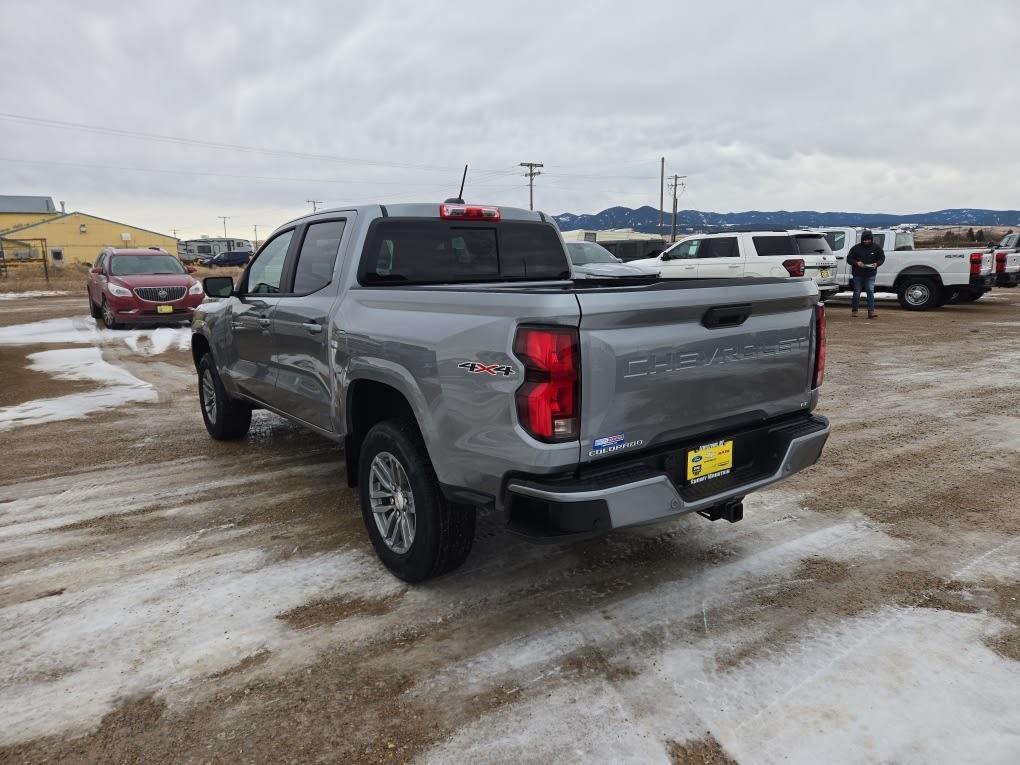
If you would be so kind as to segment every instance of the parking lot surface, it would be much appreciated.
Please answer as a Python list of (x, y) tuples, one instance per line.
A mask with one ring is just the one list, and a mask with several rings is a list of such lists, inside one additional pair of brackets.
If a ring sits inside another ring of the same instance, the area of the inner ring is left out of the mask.
[(81, 296), (39, 297), (0, 301), (0, 732), (0, 761), (513, 762), (587, 761), (694, 762), (1016, 762), (1020, 748), (1020, 339), (1020, 294), (998, 290), (978, 303), (910, 314), (883, 300), (879, 320), (851, 319), (846, 300), (831, 301), (829, 363), (820, 410), (834, 425), (822, 462), (776, 489), (749, 496), (743, 522), (733, 525), (692, 516), (570, 546), (531, 546), (504, 533), (496, 516), (481, 517), (476, 546), (463, 569), (412, 588), (387, 574), (370, 547), (339, 448), (260, 411), (247, 441), (214, 443), (203, 429), (185, 327), (110, 332), (88, 317)]

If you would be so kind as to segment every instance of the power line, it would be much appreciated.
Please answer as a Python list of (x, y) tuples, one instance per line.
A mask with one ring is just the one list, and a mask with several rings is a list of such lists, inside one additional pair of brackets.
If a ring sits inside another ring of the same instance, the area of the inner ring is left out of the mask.
[(306, 204), (307, 203), (311, 204), (313, 209), (313, 213), (317, 212), (317, 205), (324, 203), (320, 200), (316, 200), (312, 199), (310, 200), (306, 200)]
[[(368, 186), (379, 185), (383, 186), (396, 185), (403, 187), (415, 186), (428, 187), (441, 185), (442, 181), (428, 181), (380, 180), (360, 178), (333, 179), (327, 178), (314, 178), (221, 173), (163, 168), (155, 168), (48, 160), (0, 157), (0, 162), (6, 162), (52, 166), (164, 174), (203, 177), (291, 182), (365, 185)], [(503, 184), (473, 184), (473, 186), (489, 188), (510, 188)], [(491, 173), (487, 176), (491, 178), (497, 177)], [(506, 174), (501, 170), (500, 175)], [(510, 174), (516, 175), (516, 171)]]
[(544, 168), (544, 163), (528, 162), (520, 162), (518, 166), (528, 168), (524, 175), (529, 179), (529, 209), (534, 210), (533, 199), (534, 178), (542, 173), (538, 168)]
[(136, 131), (118, 128), (37, 117), (4, 112), (0, 112), (0, 119), (19, 123), (32, 124), (61, 129), (79, 130), (93, 133), (157, 141), (176, 144), (267, 155), (271, 156), (288, 157), (370, 166), (391, 167), (413, 170), (447, 171), (461, 168), (452, 166), (425, 165), (294, 151), (290, 150), (265, 148), (210, 140)]

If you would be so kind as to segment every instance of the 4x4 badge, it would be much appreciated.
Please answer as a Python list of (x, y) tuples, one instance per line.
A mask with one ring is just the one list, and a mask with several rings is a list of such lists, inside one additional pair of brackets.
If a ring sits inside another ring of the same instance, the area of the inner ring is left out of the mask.
[(515, 370), (512, 366), (495, 364), (484, 364), (479, 362), (469, 361), (458, 363), (458, 368), (463, 369), (476, 374), (487, 374), (495, 376), (502, 375), (506, 377), (511, 376), (515, 374)]

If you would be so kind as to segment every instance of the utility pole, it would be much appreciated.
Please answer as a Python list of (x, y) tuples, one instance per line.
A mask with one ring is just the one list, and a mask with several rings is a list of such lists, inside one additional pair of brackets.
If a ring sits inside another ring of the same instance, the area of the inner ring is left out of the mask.
[(317, 205), (322, 204), (323, 204), (323, 202), (319, 200), (306, 200), (306, 203), (308, 203), (312, 205), (313, 209), (313, 213), (317, 212)]
[(227, 238), (227, 230), (226, 221), (230, 219), (229, 216), (216, 216), (223, 221), (224, 237), (225, 238)]
[(258, 247), (258, 242), (257, 225), (256, 223), (253, 227), (254, 231), (254, 248), (257, 249)]
[(670, 183), (670, 187), (672, 192), (672, 212), (671, 243), (676, 242), (677, 207), (678, 189), (684, 187), (683, 181), (686, 179), (686, 175), (682, 176), (674, 174)]
[(178, 238), (177, 235), (177, 230), (176, 228), (172, 228), (172, 234), (174, 238)]
[(664, 170), (665, 158), (662, 156), (660, 166), (660, 216), (658, 232), (660, 236), (662, 235), (664, 212), (664, 191), (665, 181)]
[(542, 173), (538, 168), (543, 168), (545, 164), (534, 162), (521, 162), (520, 166), (528, 169), (524, 174), (529, 180), (529, 209), (534, 210), (533, 201), (533, 190), (534, 178)]

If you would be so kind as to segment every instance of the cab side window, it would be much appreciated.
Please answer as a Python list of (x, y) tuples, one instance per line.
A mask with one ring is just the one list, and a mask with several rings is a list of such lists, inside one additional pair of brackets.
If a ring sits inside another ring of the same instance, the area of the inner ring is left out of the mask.
[(248, 272), (244, 291), (248, 294), (276, 294), (280, 292), (285, 263), (294, 231), (289, 229), (268, 242), (251, 265)]
[(331, 282), (345, 223), (344, 219), (315, 223), (308, 226), (302, 243), (295, 270), (293, 288), (289, 291), (301, 295), (319, 291)]

